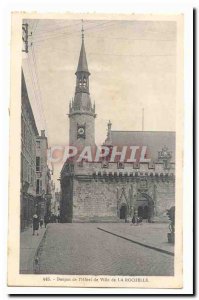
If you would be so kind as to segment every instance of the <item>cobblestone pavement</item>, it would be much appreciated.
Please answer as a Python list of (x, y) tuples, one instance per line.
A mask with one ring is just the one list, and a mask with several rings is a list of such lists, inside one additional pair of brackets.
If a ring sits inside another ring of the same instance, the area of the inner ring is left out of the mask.
[[(130, 242), (97, 229), (98, 225), (102, 226), (104, 224), (49, 224), (47, 233), (40, 257), (40, 274), (93, 275), (112, 275), (141, 276), (169, 276), (173, 276), (173, 266), (174, 258), (166, 254), (158, 252)], [(110, 230), (111, 225), (110, 223), (109, 228)]]
[(98, 224), (98, 227), (122, 236), (142, 243), (147, 245), (156, 247), (160, 249), (168, 251), (172, 253), (174, 253), (174, 245), (167, 242), (167, 234), (169, 231), (169, 224), (167, 223), (144, 223), (138, 226), (131, 223), (114, 223), (110, 224), (106, 223), (107, 224), (101, 224), (103, 225)]

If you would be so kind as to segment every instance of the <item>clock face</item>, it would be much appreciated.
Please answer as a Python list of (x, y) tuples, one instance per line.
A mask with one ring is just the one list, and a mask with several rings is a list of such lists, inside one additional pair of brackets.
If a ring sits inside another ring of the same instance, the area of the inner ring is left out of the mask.
[(78, 130), (78, 134), (83, 135), (85, 131), (84, 132), (84, 128), (80, 127)]

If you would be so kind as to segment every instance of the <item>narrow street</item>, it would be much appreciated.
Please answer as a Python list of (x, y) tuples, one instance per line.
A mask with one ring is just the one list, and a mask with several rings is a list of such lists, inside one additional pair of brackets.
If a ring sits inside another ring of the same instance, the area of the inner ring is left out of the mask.
[[(46, 237), (39, 257), (40, 265), (39, 273), (42, 274), (92, 275), (112, 275), (141, 276), (173, 276), (173, 269), (174, 257), (136, 244), (129, 241), (97, 229), (103, 226), (103, 224), (86, 223), (82, 224), (67, 224), (49, 224)], [(162, 235), (161, 228), (157, 228), (156, 233), (157, 239)], [(146, 232), (148, 224), (144, 224), (139, 230)], [(133, 231), (137, 229), (127, 224), (133, 235)], [(110, 231), (113, 226), (116, 231), (116, 226), (112, 224), (108, 225)], [(117, 224), (118, 227), (124, 226), (126, 224)]]

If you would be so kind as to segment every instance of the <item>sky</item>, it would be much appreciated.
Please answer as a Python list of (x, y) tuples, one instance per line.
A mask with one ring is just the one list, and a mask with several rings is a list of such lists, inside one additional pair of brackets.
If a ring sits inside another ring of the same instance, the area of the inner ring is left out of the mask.
[[(142, 112), (144, 108), (144, 131), (175, 131), (176, 95), (176, 23), (172, 21), (144, 21), (84, 20), (84, 36), (88, 67), (91, 74), (90, 79), (90, 94), (92, 102), (95, 102), (97, 117), (95, 123), (96, 144), (99, 145), (103, 143), (106, 137), (108, 120), (112, 120), (112, 130), (124, 130), (133, 131), (142, 130)], [(46, 129), (49, 147), (55, 145), (68, 145), (69, 130), (68, 105), (74, 95), (76, 78), (75, 74), (78, 62), (81, 45), (81, 31), (82, 23), (81, 19), (71, 20), (50, 20), (38, 19), (36, 20), (26, 20), (32, 33), (30, 40), (31, 46), (28, 53), (23, 60), (25, 75), (30, 92), (30, 98), (38, 129)], [(62, 164), (55, 164), (53, 178), (57, 187), (59, 188), (59, 176)]]

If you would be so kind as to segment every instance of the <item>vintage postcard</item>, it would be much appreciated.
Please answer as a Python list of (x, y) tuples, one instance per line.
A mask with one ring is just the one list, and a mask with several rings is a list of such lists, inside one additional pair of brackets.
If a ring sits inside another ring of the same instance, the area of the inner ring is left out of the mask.
[(10, 146), (9, 217), (8, 270), (8, 286), (85, 287), (168, 288), (183, 288), (182, 212), (183, 142), (183, 15), (119, 14), (79, 14), (67, 13), (51, 14), (14, 12), (12, 16), (11, 63)]

